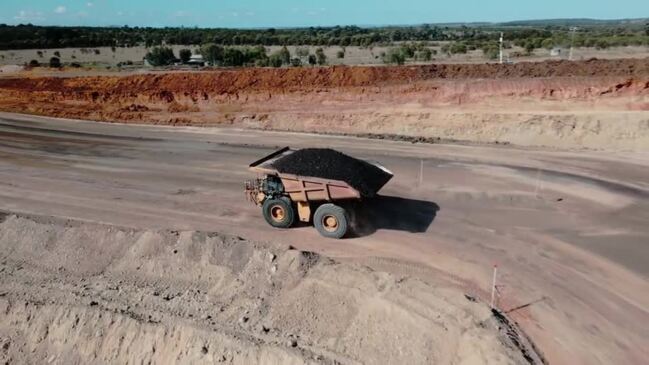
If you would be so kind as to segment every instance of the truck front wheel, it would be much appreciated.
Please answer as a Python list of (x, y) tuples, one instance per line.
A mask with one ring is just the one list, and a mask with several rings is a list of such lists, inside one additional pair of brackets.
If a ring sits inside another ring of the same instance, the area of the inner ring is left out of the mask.
[(262, 210), (265, 220), (272, 226), (278, 228), (288, 228), (294, 224), (295, 214), (290, 198), (284, 197), (278, 198), (267, 199), (263, 202)]
[(315, 227), (322, 236), (330, 238), (339, 239), (343, 237), (347, 232), (349, 223), (349, 219), (347, 213), (343, 207), (328, 203), (322, 205), (315, 211), (313, 219), (314, 225)]

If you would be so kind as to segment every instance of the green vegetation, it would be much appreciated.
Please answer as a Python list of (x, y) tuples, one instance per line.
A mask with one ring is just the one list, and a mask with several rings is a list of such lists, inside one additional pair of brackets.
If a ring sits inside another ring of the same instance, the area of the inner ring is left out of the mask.
[(182, 63), (187, 63), (190, 59), (192, 55), (192, 53), (190, 49), (181, 49), (179, 52), (179, 57)]
[(59, 58), (57, 57), (51, 57), (49, 62), (49, 66), (53, 68), (59, 68), (62, 66)]
[(318, 48), (317, 50), (316, 48), (315, 54), (318, 66), (319, 65), (325, 65), (327, 62), (327, 58), (322, 48)]
[[(216, 44), (223, 46), (283, 45), (314, 46), (351, 46), (370, 47), (374, 45), (394, 45), (399, 42), (432, 42), (443, 41), (462, 42), (468, 47), (482, 48), (481, 42), (497, 40), (501, 31), (505, 33), (505, 39), (527, 49), (536, 48), (545, 41), (557, 45), (566, 45), (570, 39), (570, 26), (579, 26), (575, 39), (575, 46), (606, 46), (649, 45), (649, 26), (646, 20), (605, 21), (572, 20), (512, 22), (499, 24), (457, 25), (435, 25), (368, 27), (347, 26), (276, 29), (169, 28), (133, 27), (66, 27), (23, 25), (12, 26), (0, 24), (0, 50), (75, 47), (86, 48), (103, 46), (107, 47), (158, 46), (165, 44), (191, 45)], [(298, 53), (296, 57), (303, 58), (308, 56)]]
[(149, 52), (145, 55), (145, 59), (153, 66), (161, 66), (170, 65), (174, 63), (176, 59), (172, 49), (167, 47), (155, 47)]
[[(368, 27), (346, 26), (279, 29), (165, 28), (135, 27), (66, 27), (23, 25), (11, 26), (0, 23), (0, 50), (15, 49), (40, 49), (35, 52), (44, 64), (49, 55), (46, 48), (77, 47), (82, 54), (100, 54), (98, 47), (109, 47), (115, 53), (117, 47), (146, 46), (149, 50), (145, 57), (152, 66), (163, 66), (178, 62), (172, 50), (164, 45), (175, 45), (200, 46), (199, 52), (210, 65), (226, 67), (250, 66), (273, 67), (327, 64), (327, 58), (322, 47), (336, 46), (341, 48), (335, 54), (336, 59), (346, 58), (346, 47), (353, 46), (371, 49), (376, 46), (389, 47), (387, 51), (372, 56), (390, 64), (402, 64), (413, 61), (430, 62), (437, 54), (437, 50), (430, 47), (441, 47), (441, 54), (448, 56), (480, 50), (486, 59), (497, 59), (499, 52), (499, 33), (504, 32), (504, 48), (521, 47), (525, 52), (515, 52), (519, 56), (532, 55), (536, 49), (551, 49), (555, 47), (593, 47), (600, 49), (623, 46), (649, 46), (649, 19), (637, 19), (614, 21), (599, 21), (583, 19), (562, 19), (557, 20), (512, 22), (497, 24), (471, 24)], [(191, 57), (191, 49), (185, 48), (178, 53), (181, 62), (186, 63)], [(268, 56), (266, 46), (284, 46)], [(296, 45), (294, 55), (287, 49), (291, 45)], [(60, 53), (56, 50), (53, 55), (60, 59)], [(580, 27), (575, 31), (570, 31), (573, 26)]]

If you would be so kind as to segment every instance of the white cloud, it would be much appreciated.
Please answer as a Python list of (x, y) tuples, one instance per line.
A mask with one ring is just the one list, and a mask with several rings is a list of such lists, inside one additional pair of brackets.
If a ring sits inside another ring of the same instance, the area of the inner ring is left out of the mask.
[(87, 7), (93, 7), (94, 5), (94, 3), (93, 2), (89, 2), (85, 5), (87, 5)]
[(124, 12), (122, 11), (118, 11), (117, 14), (119, 16), (123, 16), (124, 14)]
[(38, 11), (22, 10), (21, 9), (15, 17), (14, 15), (14, 19), (18, 21), (24, 21), (29, 22), (40, 21), (44, 20), (43, 13)]
[(57, 6), (54, 11), (57, 14), (62, 14), (66, 13), (67, 10), (65, 6), (60, 6), (62, 5), (58, 6)]
[(239, 15), (239, 13), (237, 12), (232, 12), (232, 16), (234, 17), (238, 17)]

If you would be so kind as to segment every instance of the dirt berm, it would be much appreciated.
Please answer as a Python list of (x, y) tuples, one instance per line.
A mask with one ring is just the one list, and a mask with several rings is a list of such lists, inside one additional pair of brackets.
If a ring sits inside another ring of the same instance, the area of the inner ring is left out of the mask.
[(303, 363), (348, 364), (455, 364), (534, 363), (539, 359), (526, 345), (525, 339), (507, 319), (493, 314), (483, 302), (467, 299), (461, 291), (447, 287), (435, 287), (415, 279), (373, 271), (364, 267), (338, 263), (324, 257), (279, 245), (262, 244), (209, 232), (147, 231), (74, 221), (11, 214), (0, 217), (0, 362), (5, 363), (172, 363), (299, 364)]
[(27, 72), (0, 79), (0, 110), (5, 111), (112, 122), (145, 123), (190, 126), (230, 126), (292, 131), (357, 135), (370, 133), (381, 138), (422, 138), (433, 141), (441, 139), (485, 143), (511, 143), (516, 145), (627, 150), (649, 150), (649, 59), (566, 61), (507, 64), (460, 64), (389, 67), (345, 67), (220, 69), (203, 72), (169, 72), (107, 76), (67, 77), (64, 71), (57, 77), (37, 77)]

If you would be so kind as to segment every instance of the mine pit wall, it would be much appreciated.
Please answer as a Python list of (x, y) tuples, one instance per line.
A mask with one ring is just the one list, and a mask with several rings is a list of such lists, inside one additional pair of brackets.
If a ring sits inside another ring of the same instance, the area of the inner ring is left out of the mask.
[(498, 142), (529, 146), (626, 150), (649, 150), (649, 60), (596, 61), (503, 65), (439, 65), (404, 67), (348, 67), (273, 69), (250, 69), (206, 72), (151, 74), (123, 76), (19, 78), (0, 79), (0, 110), (103, 121), (206, 126), (233, 125), (239, 127), (326, 133), (364, 133), (370, 130), (377, 134), (389, 134), (490, 143)]

